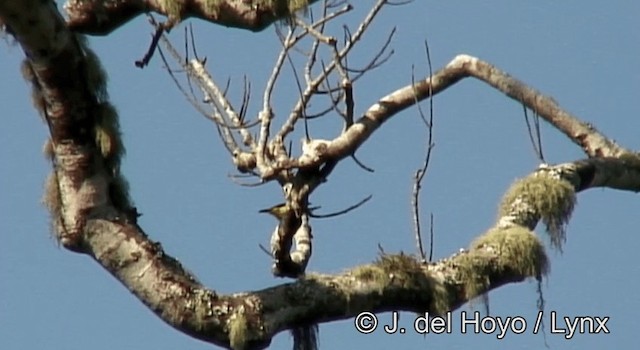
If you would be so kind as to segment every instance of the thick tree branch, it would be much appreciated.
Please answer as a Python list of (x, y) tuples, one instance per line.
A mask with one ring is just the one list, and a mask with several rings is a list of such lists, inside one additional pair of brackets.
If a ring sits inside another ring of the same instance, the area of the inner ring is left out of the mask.
[(225, 26), (245, 29), (253, 31), (261, 31), (276, 21), (288, 18), (296, 12), (304, 9), (318, 0), (162, 0), (121, 0), (115, 1), (93, 0), (68, 0), (64, 7), (68, 16), (68, 25), (70, 29), (82, 33), (96, 35), (106, 35), (132, 19), (146, 12), (152, 11), (166, 16), (170, 25), (176, 24), (184, 19), (194, 17)]
[[(373, 264), (359, 266), (337, 275), (323, 275), (311, 274), (296, 282), (257, 291), (227, 295), (220, 295), (203, 287), (173, 259), (134, 226), (101, 220), (90, 220), (87, 226), (86, 244), (88, 252), (168, 323), (190, 335), (220, 345), (259, 347), (266, 346), (273, 335), (297, 325), (312, 322), (326, 322), (353, 317), (362, 310), (377, 312), (399, 310), (437, 314), (459, 307), (474, 297), (508, 283), (519, 282), (531, 277), (538, 278), (545, 273), (547, 264), (543, 249), (534, 235), (527, 230), (536, 225), (537, 221), (525, 220), (528, 228), (511, 221), (507, 230), (493, 229), (473, 243), (471, 248), (432, 264), (422, 264), (412, 257), (403, 255), (385, 255)], [(640, 188), (640, 165), (617, 159), (589, 159), (541, 169), (531, 175), (574, 184), (579, 187), (621, 185), (614, 177), (621, 175), (631, 180), (627, 187), (636, 191)], [(526, 210), (534, 216), (555, 215), (538, 211), (535, 194), (521, 192), (504, 205), (531, 208)], [(533, 265), (520, 266), (515, 261), (533, 259)], [(542, 192), (547, 193), (548, 188), (541, 188)]]
[[(119, 140), (116, 129), (110, 136), (101, 124), (112, 110), (106, 99), (106, 91), (103, 85), (103, 72), (97, 67), (90, 67), (89, 61), (95, 59), (92, 53), (85, 50), (80, 38), (69, 32), (53, 1), (1, 1), (0, 6), (0, 20), (21, 45), (27, 58), (23, 68), (24, 75), (32, 84), (34, 102), (48, 124), (51, 136), (51, 149), (55, 155), (53, 159), (54, 171), (52, 178), (56, 183), (51, 186), (50, 192), (56, 192), (54, 200), (62, 202), (51, 206), (59, 209), (58, 232), (60, 242), (69, 249), (79, 249), (84, 220), (94, 215), (110, 201), (111, 186), (118, 178), (118, 174), (106, 174), (106, 166), (118, 167), (118, 157), (122, 150), (118, 148)], [(117, 159), (108, 165), (108, 157)]]

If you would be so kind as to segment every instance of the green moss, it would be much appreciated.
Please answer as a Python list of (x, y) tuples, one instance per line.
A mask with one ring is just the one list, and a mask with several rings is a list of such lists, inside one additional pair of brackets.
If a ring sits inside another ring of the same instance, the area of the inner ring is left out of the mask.
[(432, 279), (431, 282), (431, 290), (432, 298), (430, 307), (430, 311), (435, 314), (442, 315), (451, 309), (450, 295), (449, 292), (442, 282), (440, 283)]
[(466, 299), (472, 299), (485, 292), (488, 287), (490, 282), (487, 276), (490, 266), (488, 265), (486, 260), (470, 252), (470, 253), (459, 256), (457, 260), (459, 274), (458, 278), (463, 285)]
[(111, 201), (114, 207), (121, 209), (127, 209), (132, 207), (131, 198), (130, 200), (128, 189), (129, 189), (129, 185), (127, 181), (123, 176), (118, 174), (112, 181), (109, 188), (109, 193)]
[(376, 265), (364, 265), (362, 266), (358, 266), (354, 268), (350, 271), (351, 275), (365, 283), (373, 284), (381, 295), (388, 284), (390, 280), (388, 274), (380, 267)]
[(47, 138), (43, 146), (43, 154), (47, 160), (53, 161), (55, 156), (54, 146), (52, 141), (51, 138)]
[[(469, 252), (457, 258), (456, 262), (460, 272), (459, 278), (465, 287), (465, 294), (468, 299), (478, 296), (486, 291), (490, 284), (489, 276), (493, 273), (505, 273), (516, 276), (532, 277), (538, 279), (548, 273), (549, 265), (547, 256), (544, 247), (535, 234), (523, 226), (513, 226), (506, 229), (492, 229), (476, 239), (472, 244)], [(487, 258), (485, 253), (480, 249), (484, 247), (490, 247), (497, 250), (498, 261)], [(502, 269), (496, 271), (496, 266)]]
[(77, 34), (77, 40), (83, 51), (85, 57), (84, 74), (88, 87), (97, 100), (91, 114), (94, 119), (94, 138), (96, 147), (101, 154), (104, 166), (112, 177), (109, 187), (109, 194), (112, 204), (118, 209), (126, 209), (132, 206), (128, 193), (128, 184), (125, 178), (120, 173), (121, 160), (125, 153), (119, 122), (118, 113), (114, 106), (108, 102), (107, 81), (107, 75), (101, 65), (98, 57), (90, 48), (85, 37)]
[(441, 314), (450, 309), (449, 297), (449, 293), (443, 284), (430, 277), (423, 264), (413, 257), (402, 253), (399, 254), (383, 254), (371, 265), (360, 266), (355, 268), (351, 271), (352, 276), (357, 278), (364, 282), (373, 284), (378, 288), (380, 293), (393, 281), (394, 284), (406, 289), (412, 289), (429, 292), (432, 298), (429, 312)]
[(301, 12), (306, 13), (309, 6), (309, 0), (256, 0), (256, 6), (260, 6), (264, 7), (271, 8), (273, 16), (282, 20), (281, 23), (290, 24), (292, 23), (292, 19), (297, 12)]
[(60, 219), (61, 209), (61, 200), (60, 196), (58, 180), (55, 171), (52, 171), (48, 176), (45, 181), (44, 192), (42, 199), (42, 203), (48, 210), (50, 217), (50, 224), (51, 234), (56, 236), (60, 233), (56, 231)]
[(500, 206), (499, 213), (500, 216), (513, 215), (526, 215), (526, 213), (519, 213), (518, 208), (522, 202), (535, 212), (534, 215), (540, 218), (546, 226), (553, 246), (561, 249), (562, 245), (566, 239), (564, 228), (570, 217), (575, 205), (576, 200), (574, 187), (571, 183), (565, 180), (552, 178), (543, 173), (537, 173), (517, 181), (512, 185), (503, 198)]
[(230, 345), (232, 349), (237, 350), (245, 349), (248, 342), (248, 330), (247, 320), (244, 314), (244, 310), (238, 310), (229, 320), (228, 326), (229, 334)]
[(86, 82), (90, 91), (94, 93), (98, 100), (98, 102), (102, 102), (108, 100), (107, 81), (108, 80), (107, 75), (102, 66), (98, 57), (92, 49), (91, 49), (85, 36), (81, 35), (76, 35), (77, 39), (82, 48), (85, 58), (85, 71), (84, 73)]
[[(631, 170), (640, 171), (640, 153), (636, 152), (626, 152), (617, 157), (624, 163), (625, 167), (626, 167)], [(637, 191), (640, 190), (640, 189), (636, 189)]]
[(223, 0), (204, 0), (203, 5), (204, 3), (204, 8), (207, 14), (211, 16), (217, 16), (220, 10), (220, 4), (223, 3)]
[(21, 64), (21, 72), (24, 78), (27, 82), (31, 83), (31, 99), (33, 105), (45, 122), (45, 113), (46, 103), (43, 96), (40, 84), (37, 78), (30, 61), (25, 58)]
[(518, 226), (514, 226), (507, 229), (492, 229), (483, 235), (477, 238), (472, 244), (472, 249), (477, 249), (483, 246), (491, 246), (497, 248), (501, 259), (506, 259), (506, 265), (517, 274), (533, 277), (538, 277), (548, 273), (548, 259), (544, 247), (537, 236), (525, 227)]
[(181, 21), (185, 3), (184, 1), (168, 0), (161, 0), (159, 1), (161, 8), (165, 11), (165, 15), (174, 23), (177, 23)]
[(95, 107), (95, 116), (96, 120), (95, 127), (95, 135), (96, 145), (105, 160), (107, 167), (115, 170), (119, 167), (121, 159), (125, 152), (125, 149), (122, 140), (118, 119), (118, 115), (116, 110), (109, 102), (104, 102)]

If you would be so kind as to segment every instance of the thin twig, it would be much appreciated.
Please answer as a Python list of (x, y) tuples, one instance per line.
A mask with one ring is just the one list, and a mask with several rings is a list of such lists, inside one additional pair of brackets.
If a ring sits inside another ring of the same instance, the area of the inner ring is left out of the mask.
[[(417, 98), (417, 94), (414, 87), (414, 94), (415, 102), (418, 108), (419, 113), (428, 130), (427, 141), (427, 149), (422, 168), (416, 171), (414, 178), (414, 186), (412, 200), (415, 233), (418, 252), (424, 264), (427, 262), (422, 242), (419, 205), (419, 196), (423, 180), (428, 168), (432, 150), (433, 148), (433, 92), (430, 84), (429, 91), (430, 99), (429, 120), (427, 121)], [(425, 47), (429, 72), (429, 77), (433, 76), (432, 66), (428, 43), (425, 39)], [(415, 86), (415, 75), (412, 71), (412, 86)]]
[(260, 244), (258, 245), (261, 250), (271, 258), (272, 256), (270, 251), (269, 253), (269, 250), (265, 248), (262, 244)]
[(371, 173), (375, 172), (375, 170), (373, 168), (369, 167), (364, 164), (356, 157), (355, 153), (351, 155), (351, 157), (357, 165), (363, 169), (364, 170)]
[[(228, 174), (227, 176), (231, 179), (231, 181), (240, 186), (247, 187), (257, 187), (265, 184), (266, 182), (262, 180), (258, 181), (259, 182), (246, 183), (238, 181), (237, 178), (242, 177), (237, 175)], [(252, 173), (252, 175), (253, 175), (259, 178), (259, 174)]]
[(540, 131), (539, 115), (535, 114), (534, 117), (534, 127), (532, 128), (528, 114), (527, 107), (523, 104), (523, 110), (524, 118), (526, 123), (528, 135), (533, 149), (536, 156), (541, 163), (545, 164), (544, 157), (542, 151)]
[(428, 262), (433, 262), (434, 239), (434, 217), (433, 213), (430, 213), (430, 239), (429, 258)]
[(157, 47), (159, 40), (163, 33), (167, 28), (164, 23), (157, 23), (153, 17), (149, 15), (150, 16), (149, 20), (155, 28), (155, 31), (152, 37), (152, 40), (149, 47), (147, 51), (141, 60), (135, 61), (135, 66), (141, 69), (148, 65)]
[[(298, 119), (302, 116), (301, 109), (308, 104), (310, 97), (316, 92), (318, 87), (336, 67), (338, 63), (335, 59), (326, 67), (326, 69), (313, 80), (309, 83), (301, 98), (297, 102), (289, 116), (276, 135), (276, 139), (284, 139), (294, 128), (294, 126)], [(338, 61), (347, 55), (350, 51), (361, 38), (364, 33), (373, 20), (387, 1), (385, 0), (378, 0), (360, 24), (356, 32), (352, 38), (338, 54)]]
[(357, 203), (345, 209), (335, 212), (327, 214), (314, 214), (310, 213), (309, 216), (315, 218), (328, 218), (337, 216), (345, 214), (361, 206), (371, 199), (373, 195), (370, 195), (365, 198)]
[(386, 39), (382, 46), (370, 61), (362, 68), (353, 68), (347, 67), (348, 72), (364, 73), (370, 71), (379, 67), (388, 61), (388, 59), (395, 53), (392, 49), (384, 58), (383, 55), (386, 51), (391, 43), (394, 36), (396, 32), (397, 27), (394, 27), (389, 34)]

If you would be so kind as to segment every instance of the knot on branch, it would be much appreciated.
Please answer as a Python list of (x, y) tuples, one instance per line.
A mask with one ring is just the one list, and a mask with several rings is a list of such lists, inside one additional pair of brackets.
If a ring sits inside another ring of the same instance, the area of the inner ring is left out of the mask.
[(233, 162), (239, 172), (244, 173), (249, 173), (253, 171), (256, 167), (257, 163), (255, 154), (247, 152), (235, 151), (233, 154)]
[(302, 154), (299, 160), (300, 166), (303, 166), (313, 164), (317, 164), (323, 159), (327, 152), (329, 147), (330, 141), (326, 140), (318, 139), (313, 140), (311, 139), (302, 139)]

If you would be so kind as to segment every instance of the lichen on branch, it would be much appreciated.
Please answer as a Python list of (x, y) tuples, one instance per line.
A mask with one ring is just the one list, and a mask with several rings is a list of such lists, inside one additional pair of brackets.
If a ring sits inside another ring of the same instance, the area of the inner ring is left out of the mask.
[(190, 17), (198, 18), (224, 26), (240, 28), (255, 31), (260, 31), (277, 21), (287, 20), (297, 12), (303, 11), (317, 0), (200, 0), (119, 0), (115, 1), (93, 0), (68, 0), (64, 6), (68, 16), (67, 23), (70, 29), (82, 33), (94, 35), (107, 35), (134, 18), (150, 11), (167, 17), (168, 28)]
[(544, 169), (515, 182), (503, 197), (499, 211), (499, 217), (518, 218), (514, 221), (526, 226), (541, 219), (546, 226), (552, 245), (561, 250), (562, 246), (566, 239), (565, 227), (569, 220), (574, 208), (576, 199), (574, 186), (565, 179), (552, 177)]

